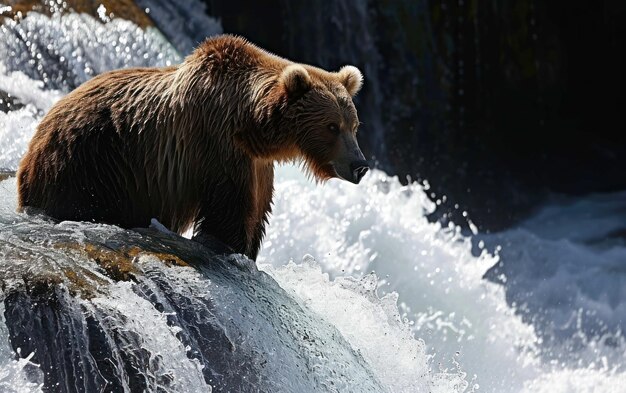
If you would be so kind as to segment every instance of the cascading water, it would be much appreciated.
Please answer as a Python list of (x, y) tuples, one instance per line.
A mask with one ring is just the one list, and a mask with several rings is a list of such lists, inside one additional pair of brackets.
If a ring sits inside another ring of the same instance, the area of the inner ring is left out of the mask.
[[(626, 252), (621, 236), (623, 207), (618, 197), (569, 201), (567, 209), (551, 205), (517, 229), (492, 235), (480, 234), (464, 235), (454, 224), (444, 227), (425, 218), (437, 207), (422, 185), (401, 186), (397, 179), (375, 170), (358, 186), (336, 181), (313, 186), (295, 168), (285, 167), (277, 172), (275, 209), (258, 263), (260, 271), (247, 260), (235, 257), (219, 258), (189, 241), (152, 232), (134, 233), (109, 226), (81, 223), (52, 224), (40, 218), (15, 213), (15, 179), (0, 181), (0, 391), (37, 392), (46, 379), (71, 382), (82, 381), (84, 389), (109, 381), (118, 392), (144, 388), (156, 391), (228, 391), (224, 385), (260, 391), (622, 392), (626, 383), (623, 331), (623, 270), (619, 266)], [(8, 22), (0, 27), (0, 90), (10, 94), (15, 106), (0, 114), (0, 169), (14, 171), (39, 120), (60, 96), (91, 76), (115, 67), (177, 63), (190, 43), (165, 31), (179, 52), (154, 27), (143, 30), (129, 22), (114, 19), (104, 24), (89, 16), (71, 14), (48, 17), (31, 12), (22, 22)], [(133, 279), (111, 269), (101, 254), (129, 258)], [(142, 7), (151, 8), (156, 22), (173, 9), (158, 1), (139, 1)], [(60, 333), (54, 338), (41, 334), (41, 324), (54, 318)], [(568, 227), (581, 229), (575, 233), (559, 232), (565, 219)], [(183, 16), (193, 8), (180, 6)], [(174, 256), (193, 266), (181, 266)], [(133, 246), (142, 250), (128, 257)], [(214, 33), (222, 30), (213, 20)]]
[[(311, 254), (331, 277), (355, 276), (362, 277), (373, 271), (381, 278), (379, 292), (396, 292), (403, 316), (411, 321), (414, 334), (424, 339), (436, 363), (450, 371), (460, 364), (469, 381), (474, 377), (482, 392), (621, 392), (626, 376), (624, 372), (625, 347), (621, 335), (623, 322), (622, 284), (625, 277), (618, 267), (626, 252), (623, 241), (605, 235), (623, 228), (623, 204), (616, 195), (574, 202), (566, 209), (558, 210), (551, 206), (527, 223), (524, 228), (491, 235), (463, 235), (459, 227), (429, 222), (427, 215), (437, 207), (420, 184), (401, 186), (397, 179), (374, 170), (358, 187), (334, 180), (321, 188), (300, 177), (296, 167), (280, 170), (273, 216), (259, 262), (277, 265), (306, 253)], [(569, 227), (577, 228), (578, 241), (565, 240), (565, 234), (557, 230), (562, 220), (569, 220)], [(597, 245), (575, 244), (593, 236), (609, 241), (597, 249)], [(303, 294), (314, 304), (323, 294), (310, 289)], [(599, 325), (605, 327), (600, 334), (592, 334)], [(554, 332), (561, 322), (563, 332)], [(587, 251), (572, 260), (581, 249)], [(598, 231), (601, 221), (606, 232)]]

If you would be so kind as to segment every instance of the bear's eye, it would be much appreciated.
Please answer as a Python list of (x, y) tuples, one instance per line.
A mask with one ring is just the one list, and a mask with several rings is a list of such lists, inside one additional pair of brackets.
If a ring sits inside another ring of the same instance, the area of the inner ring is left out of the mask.
[(328, 126), (329, 131), (330, 131), (335, 134), (338, 134), (339, 132), (339, 128), (337, 124), (333, 123)]

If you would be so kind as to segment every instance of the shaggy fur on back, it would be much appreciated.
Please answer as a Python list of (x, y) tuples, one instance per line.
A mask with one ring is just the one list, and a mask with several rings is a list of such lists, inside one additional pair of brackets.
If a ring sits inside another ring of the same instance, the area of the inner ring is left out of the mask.
[(193, 226), (195, 239), (210, 235), (254, 259), (257, 254), (271, 207), (274, 161), (304, 160), (313, 174), (322, 180), (335, 176), (328, 163), (334, 153), (332, 135), (310, 131), (328, 116), (341, 118), (354, 133), (358, 121), (351, 97), (360, 88), (361, 76), (357, 69), (348, 69), (333, 73), (305, 65), (296, 64), (266, 52), (238, 37), (222, 36), (205, 42), (179, 66), (163, 68), (139, 68), (114, 71), (95, 77), (59, 101), (41, 122), (18, 171), (19, 207), (34, 207), (59, 220), (85, 220), (109, 223), (128, 228), (146, 227), (154, 217), (173, 231), (181, 233)]

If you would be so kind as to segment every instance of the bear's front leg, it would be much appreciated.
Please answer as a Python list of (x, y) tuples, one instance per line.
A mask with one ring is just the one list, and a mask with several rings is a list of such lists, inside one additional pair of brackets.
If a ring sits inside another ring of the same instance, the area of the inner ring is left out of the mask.
[(246, 217), (242, 214), (242, 210), (233, 208), (233, 203), (231, 198), (230, 203), (231, 207), (227, 208), (220, 204), (215, 200), (205, 204), (197, 218), (194, 227), (194, 233), (192, 240), (196, 241), (220, 253), (238, 253), (243, 254), (254, 260), (256, 255), (249, 255), (246, 227)]

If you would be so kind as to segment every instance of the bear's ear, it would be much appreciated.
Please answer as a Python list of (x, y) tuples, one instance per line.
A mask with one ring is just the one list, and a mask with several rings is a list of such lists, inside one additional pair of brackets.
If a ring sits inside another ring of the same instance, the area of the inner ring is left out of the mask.
[(341, 82), (351, 96), (355, 96), (361, 88), (363, 83), (363, 76), (359, 69), (354, 66), (349, 65), (342, 67), (338, 73), (340, 82)]
[(280, 81), (284, 86), (289, 96), (298, 96), (307, 92), (311, 87), (312, 83), (311, 78), (307, 70), (301, 64), (291, 64), (284, 69), (280, 77)]

